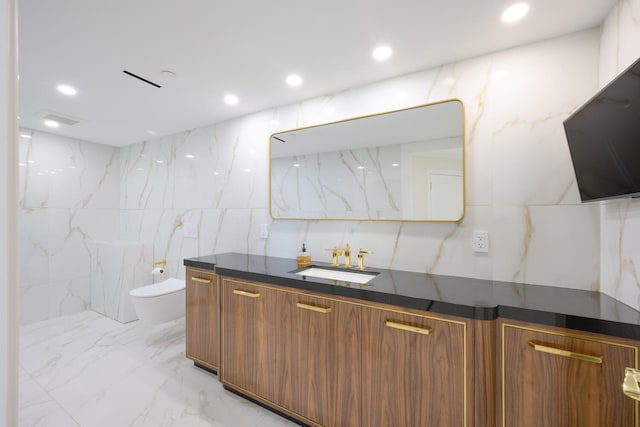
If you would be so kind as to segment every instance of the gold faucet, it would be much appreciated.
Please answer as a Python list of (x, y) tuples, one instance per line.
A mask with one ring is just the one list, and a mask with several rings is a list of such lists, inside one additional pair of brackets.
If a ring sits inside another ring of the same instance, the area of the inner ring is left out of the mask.
[(343, 252), (343, 249), (335, 246), (334, 247), (326, 249), (324, 250), (331, 251), (332, 255), (332, 266), (338, 266), (339, 264), (338, 260), (339, 256), (341, 256)]
[(364, 270), (364, 257), (366, 254), (370, 254), (374, 253), (371, 251), (367, 251), (360, 248), (357, 255), (358, 269), (363, 270)]
[(347, 243), (344, 249), (345, 263), (345, 268), (350, 268), (352, 267), (350, 263), (351, 261), (351, 254), (350, 245), (351, 244)]
[(166, 267), (167, 263), (167, 261), (168, 260), (164, 259), (163, 260), (155, 262), (154, 261), (154, 265), (161, 265)]

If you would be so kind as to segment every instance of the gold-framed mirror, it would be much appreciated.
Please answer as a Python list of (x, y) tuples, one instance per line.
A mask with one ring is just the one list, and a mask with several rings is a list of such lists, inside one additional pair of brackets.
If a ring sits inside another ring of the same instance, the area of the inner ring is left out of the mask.
[(459, 221), (464, 217), (465, 177), (465, 122), (464, 105), (458, 98), (402, 109), (275, 133), (270, 136), (269, 191), (270, 216), (274, 219), (392, 221)]

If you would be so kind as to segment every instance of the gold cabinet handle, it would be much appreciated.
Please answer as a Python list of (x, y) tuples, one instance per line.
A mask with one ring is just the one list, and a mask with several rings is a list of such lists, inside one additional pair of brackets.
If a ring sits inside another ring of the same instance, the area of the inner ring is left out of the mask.
[(543, 345), (538, 343), (534, 341), (529, 341), (529, 346), (531, 346), (534, 350), (555, 355), (572, 358), (574, 359), (600, 364), (603, 362), (602, 356), (598, 356), (582, 354), (556, 348)]
[(212, 283), (212, 280), (210, 279), (201, 278), (197, 277), (191, 277), (191, 280), (195, 282), (208, 284)]
[(247, 297), (253, 298), (257, 298), (261, 295), (260, 294), (259, 292), (252, 292), (236, 289), (234, 289), (233, 292), (234, 294)]
[(332, 311), (330, 307), (321, 307), (307, 304), (298, 302), (296, 307), (303, 309), (317, 312), (326, 314)]
[(431, 334), (432, 328), (422, 328), (395, 322), (388, 320), (385, 323), (387, 327), (417, 333), (427, 335)]
[(636, 369), (627, 367), (625, 370), (625, 376), (624, 381), (622, 385), (623, 393), (627, 396), (637, 401), (640, 401), (640, 371)]

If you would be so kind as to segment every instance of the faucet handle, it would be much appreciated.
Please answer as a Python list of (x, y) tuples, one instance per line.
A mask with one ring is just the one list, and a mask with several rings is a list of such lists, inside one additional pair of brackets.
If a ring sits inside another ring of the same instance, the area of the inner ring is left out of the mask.
[(342, 255), (343, 249), (336, 246), (335, 246), (331, 248), (325, 248), (325, 251), (329, 251), (332, 252), (332, 255)]
[(338, 257), (343, 254), (343, 249), (335, 246), (331, 248), (325, 248), (326, 251), (328, 251), (332, 252), (332, 265), (334, 266), (338, 266)]
[(358, 269), (363, 270), (364, 270), (364, 256), (367, 254), (371, 254), (374, 252), (372, 251), (364, 250), (360, 248), (357, 255), (358, 265)]

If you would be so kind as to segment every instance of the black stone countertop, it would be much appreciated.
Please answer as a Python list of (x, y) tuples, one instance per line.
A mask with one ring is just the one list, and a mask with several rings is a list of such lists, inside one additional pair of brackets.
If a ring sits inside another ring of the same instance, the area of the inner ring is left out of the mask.
[[(185, 265), (215, 271), (221, 275), (339, 296), (347, 297), (474, 319), (491, 320), (499, 317), (610, 335), (640, 340), (640, 312), (602, 293), (547, 286), (524, 284), (373, 268), (366, 267), (366, 271), (379, 273), (376, 277), (366, 285), (301, 276), (295, 273), (297, 269), (296, 259), (291, 259), (234, 253), (225, 253), (183, 260)], [(330, 267), (330, 263), (312, 262), (314, 266)]]

